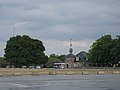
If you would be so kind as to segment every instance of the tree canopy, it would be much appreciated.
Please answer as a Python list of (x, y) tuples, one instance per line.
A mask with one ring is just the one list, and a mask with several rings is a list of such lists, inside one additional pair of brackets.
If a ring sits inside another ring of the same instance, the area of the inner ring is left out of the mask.
[(117, 39), (113, 39), (112, 40), (111, 35), (105, 35), (100, 38), (96, 40), (97, 41), (93, 43), (89, 51), (88, 58), (90, 62), (91, 63), (95, 66), (103, 67), (108, 66), (113, 66), (117, 64), (118, 64), (118, 63), (120, 60), (120, 37), (116, 38)]
[(0, 57), (0, 66), (3, 67), (5, 66), (7, 62), (6, 61), (4, 57)]
[(49, 58), (45, 55), (44, 50), (45, 52), (45, 47), (43, 45), (42, 41), (36, 39), (32, 39), (28, 36), (27, 35), (23, 35), (23, 36), (18, 35), (15, 37), (11, 37), (7, 42), (7, 44), (5, 50), (5, 55), (4, 55), (6, 59), (6, 61), (10, 63), (10, 65), (20, 66), (25, 65), (27, 66), (32, 65), (39, 65), (43, 64), (45, 65), (48, 59)]

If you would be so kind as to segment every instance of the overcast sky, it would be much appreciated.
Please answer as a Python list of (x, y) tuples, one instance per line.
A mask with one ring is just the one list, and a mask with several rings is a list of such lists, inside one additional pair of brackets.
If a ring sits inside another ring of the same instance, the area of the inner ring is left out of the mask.
[(115, 39), (115, 36), (120, 34), (120, 0), (0, 0), (0, 56), (4, 56), (4, 50), (6, 43), (9, 38), (13, 36), (13, 27), (15, 28), (14, 30), (14, 34), (17, 35), (28, 35), (32, 38), (41, 40), (43, 43), (46, 49), (46, 54), (48, 55), (54, 53), (59, 55), (64, 54), (68, 54), (69, 44), (69, 40), (72, 39), (73, 41), (73, 46), (74, 54), (76, 54), (80, 52), (81, 51), (87, 51), (90, 49), (90, 45), (97, 39), (106, 34), (111, 34)]

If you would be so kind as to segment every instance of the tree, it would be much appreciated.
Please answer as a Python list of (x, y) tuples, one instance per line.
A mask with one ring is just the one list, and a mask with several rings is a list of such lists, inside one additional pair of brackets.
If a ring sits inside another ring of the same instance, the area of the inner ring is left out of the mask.
[(61, 55), (57, 58), (59, 59), (63, 62), (65, 62), (65, 59), (66, 55)]
[(58, 55), (52, 54), (51, 53), (50, 58), (55, 58), (61, 60), (63, 63), (65, 60), (65, 56), (67, 55)]
[(65, 55), (62, 55), (58, 56), (60, 55), (51, 54), (47, 63), (47, 66), (52, 68), (53, 66), (54, 68), (54, 63), (60, 63), (64, 62), (65, 58)]
[(4, 55), (6, 59), (6, 61), (10, 63), (12, 65), (14, 65), (18, 67), (24, 65), (28, 66), (31, 65), (39, 65), (43, 64), (45, 65), (48, 59), (46, 55), (45, 57), (44, 50), (45, 52), (45, 47), (43, 45), (42, 41), (36, 39), (32, 39), (28, 36), (27, 35), (19, 36), (19, 35), (15, 37), (11, 37), (7, 42), (7, 44), (5, 50), (5, 55)]
[(120, 36), (115, 36), (118, 38), (114, 39), (113, 38), (112, 48), (110, 54), (111, 57), (112, 55), (111, 62), (112, 66), (114, 66), (118, 64), (120, 64)]
[(7, 63), (4, 57), (0, 57), (0, 66), (3, 67), (7, 64)]
[(96, 40), (95, 44), (94, 42), (93, 45), (92, 45), (90, 50), (89, 51), (88, 58), (91, 63), (93, 63), (94, 66), (100, 66), (98, 67), (104, 66), (102, 67), (106, 66), (110, 66), (109, 65), (111, 61), (110, 62), (111, 58), (110, 54), (112, 47), (112, 40), (111, 35), (105, 35), (103, 36), (97, 40)]

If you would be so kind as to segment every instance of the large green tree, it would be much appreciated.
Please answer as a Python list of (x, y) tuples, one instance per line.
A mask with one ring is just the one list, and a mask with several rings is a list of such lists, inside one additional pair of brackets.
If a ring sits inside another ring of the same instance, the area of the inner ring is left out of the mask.
[(27, 35), (19, 36), (19, 35), (15, 37), (11, 37), (7, 42), (7, 44), (5, 50), (5, 55), (6, 61), (10, 63), (12, 65), (18, 66), (27, 65), (27, 66), (32, 65), (41, 65), (41, 64), (45, 65), (48, 59), (48, 57), (44, 55), (45, 47), (43, 45), (42, 41), (36, 39), (32, 39), (28, 36)]
[(89, 51), (88, 58), (91, 63), (95, 66), (100, 66), (98, 67), (104, 66), (102, 67), (107, 66), (109, 66), (111, 62), (111, 55), (110, 55), (112, 47), (114, 47), (112, 45), (113, 39), (112, 41), (111, 35), (105, 35), (101, 37), (102, 38), (97, 39), (95, 43), (93, 43), (90, 50)]
[(97, 41), (93, 43), (89, 51), (88, 58), (91, 64), (92, 62), (92, 65), (97, 66), (101, 66), (99, 67), (104, 66), (102, 67), (107, 66), (113, 66), (111, 67), (116, 66), (118, 66), (119, 65), (120, 67), (120, 36), (116, 36), (116, 39), (112, 39), (111, 36), (112, 35), (105, 35), (100, 38), (96, 40)]
[(114, 66), (118, 64), (120, 64), (120, 36), (116, 36), (116, 39), (113, 39), (111, 52), (110, 51), (111, 61), (112, 66)]

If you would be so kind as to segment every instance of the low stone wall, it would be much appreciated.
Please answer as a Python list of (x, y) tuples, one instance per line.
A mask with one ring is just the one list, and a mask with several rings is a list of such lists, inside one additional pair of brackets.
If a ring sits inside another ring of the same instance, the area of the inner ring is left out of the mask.
[(0, 76), (16, 76), (31, 75), (90, 75), (94, 74), (98, 75), (111, 74), (119, 74), (120, 76), (120, 69), (24, 69), (14, 68), (16, 69), (12, 68), (8, 69), (0, 68)]

